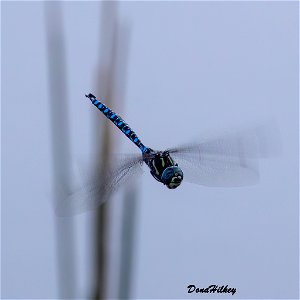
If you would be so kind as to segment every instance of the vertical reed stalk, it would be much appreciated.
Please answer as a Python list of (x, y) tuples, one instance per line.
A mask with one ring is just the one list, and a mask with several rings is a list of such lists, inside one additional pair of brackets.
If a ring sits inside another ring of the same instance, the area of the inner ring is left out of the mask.
[[(102, 2), (101, 8), (100, 25), (99, 54), (100, 52), (97, 75), (97, 84), (96, 89), (97, 95), (102, 95), (105, 99), (106, 105), (111, 106), (114, 84), (114, 76), (113, 72), (114, 68), (114, 36), (116, 13), (116, 3), (112, 2)], [(96, 234), (95, 239), (96, 243), (95, 262), (95, 284), (94, 299), (105, 299), (107, 291), (106, 290), (108, 274), (107, 270), (108, 252), (107, 254), (108, 233), (108, 221), (109, 207), (107, 202), (99, 207), (96, 218)], [(111, 124), (105, 120), (102, 125), (102, 135), (101, 140), (98, 141), (99, 147), (99, 152), (97, 156), (101, 167), (98, 174), (99, 178), (103, 178), (108, 170), (111, 158), (112, 144), (110, 133), (110, 128)], [(100, 126), (99, 122), (94, 126)], [(100, 184), (105, 184), (104, 182), (100, 182)]]
[[(49, 106), (51, 118), (51, 124), (53, 171), (54, 204), (56, 208), (58, 202), (62, 200), (66, 195), (70, 185), (70, 156), (68, 108), (67, 97), (66, 70), (64, 40), (62, 20), (62, 11), (60, 2), (45, 2), (45, 11), (46, 31), (48, 54), (49, 101)], [(62, 218), (56, 217), (56, 245), (58, 269), (57, 279), (59, 291), (59, 298), (70, 299), (75, 297), (76, 277), (74, 259), (74, 235), (72, 219), (68, 218)]]
[(134, 262), (133, 260), (134, 254), (135, 237), (137, 202), (137, 187), (135, 183), (132, 183), (127, 189), (124, 196), (124, 203), (122, 220), (121, 243), (120, 275), (119, 286), (119, 299), (130, 299), (131, 288), (132, 284), (133, 266)]

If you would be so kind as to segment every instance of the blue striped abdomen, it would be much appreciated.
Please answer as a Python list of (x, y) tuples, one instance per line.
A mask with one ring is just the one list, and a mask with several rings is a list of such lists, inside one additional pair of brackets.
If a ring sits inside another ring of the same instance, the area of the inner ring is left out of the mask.
[(123, 119), (114, 112), (104, 104), (97, 99), (94, 95), (90, 94), (86, 95), (95, 106), (110, 120), (135, 144), (139, 147), (143, 154), (144, 153), (148, 153), (150, 150), (148, 147), (144, 146), (136, 134)]

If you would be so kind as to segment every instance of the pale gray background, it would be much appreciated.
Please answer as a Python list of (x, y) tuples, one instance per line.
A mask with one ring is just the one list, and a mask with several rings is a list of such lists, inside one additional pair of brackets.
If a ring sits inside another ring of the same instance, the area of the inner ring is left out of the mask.
[[(119, 9), (120, 21), (131, 25), (128, 68), (122, 108), (112, 107), (115, 111), (120, 112), (146, 144), (154, 148), (162, 148), (186, 142), (206, 131), (273, 117), (279, 122), (284, 153), (280, 158), (263, 161), (261, 168), (261, 181), (257, 186), (234, 189), (208, 188), (185, 183), (178, 190), (168, 191), (145, 173), (139, 191), (138, 221), (132, 294), (136, 298), (202, 298), (201, 294), (187, 295), (186, 285), (193, 283), (202, 288), (212, 284), (226, 284), (237, 288), (237, 294), (228, 298), (298, 298), (299, 283), (298, 236), (298, 4), (294, 2), (152, 2), (121, 2)], [(54, 217), (51, 205), (51, 177), (50, 132), (44, 11), (43, 2), (2, 2), (1, 24), (2, 28), (2, 100), (2, 298), (57, 298)], [(100, 4), (95, 2), (65, 2), (63, 6), (67, 57), (67, 87), (70, 99), (72, 149), (75, 160), (89, 155), (92, 139), (96, 133), (91, 126), (90, 118), (97, 116), (104, 118), (84, 100), (84, 93), (95, 90), (94, 79), (98, 47), (97, 36), (99, 29)], [(88, 241), (91, 234), (88, 223), (94, 217), (93, 212), (76, 217), (78, 268), (77, 297), (87, 297), (89, 284)], [(115, 129), (114, 136), (121, 141), (123, 151), (134, 152), (139, 151)], [(112, 267), (110, 279), (110, 297), (114, 298), (116, 278)], [(111, 243), (112, 254), (118, 246)], [(116, 213), (112, 218), (112, 223), (119, 218)], [(113, 200), (115, 206), (123, 198)]]

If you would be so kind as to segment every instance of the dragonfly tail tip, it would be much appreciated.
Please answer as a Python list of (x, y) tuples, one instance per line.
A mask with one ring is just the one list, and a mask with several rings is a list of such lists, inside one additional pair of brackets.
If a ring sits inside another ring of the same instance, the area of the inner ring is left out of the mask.
[(90, 99), (92, 98), (96, 99), (96, 98), (93, 94), (89, 93), (88, 96), (86, 93), (85, 96)]

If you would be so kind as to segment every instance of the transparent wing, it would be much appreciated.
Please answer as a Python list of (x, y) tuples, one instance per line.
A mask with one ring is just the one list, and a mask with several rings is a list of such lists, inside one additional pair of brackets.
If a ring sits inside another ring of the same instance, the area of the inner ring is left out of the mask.
[[(256, 183), (259, 179), (259, 165), (258, 163), (260, 158), (270, 156), (275, 151), (274, 135), (269, 135), (271, 132), (268, 127), (260, 126), (252, 129), (249, 129), (234, 133), (227, 133), (214, 137), (204, 138), (197, 143), (189, 144), (168, 150), (171, 155), (182, 169), (184, 174), (184, 180), (194, 183), (202, 185), (218, 187), (232, 187), (250, 185)], [(273, 138), (268, 139), (268, 135)]]
[(257, 161), (253, 160), (240, 162), (238, 156), (237, 158), (227, 157), (226, 156), (212, 157), (208, 155), (201, 155), (199, 158), (190, 156), (191, 157), (183, 156), (179, 157), (174, 155), (175, 160), (177, 161), (183, 172), (185, 181), (202, 185), (214, 187), (235, 187), (255, 184), (259, 179), (259, 171)]
[(81, 186), (71, 193), (57, 205), (56, 210), (57, 215), (62, 216), (69, 216), (95, 209), (102, 204), (122, 185), (129, 181), (136, 179), (138, 175), (142, 175), (142, 156), (138, 154), (136, 155), (125, 155), (111, 161), (113, 162), (108, 166), (104, 167), (101, 165), (97, 168), (97, 172), (96, 178), (86, 180)]

